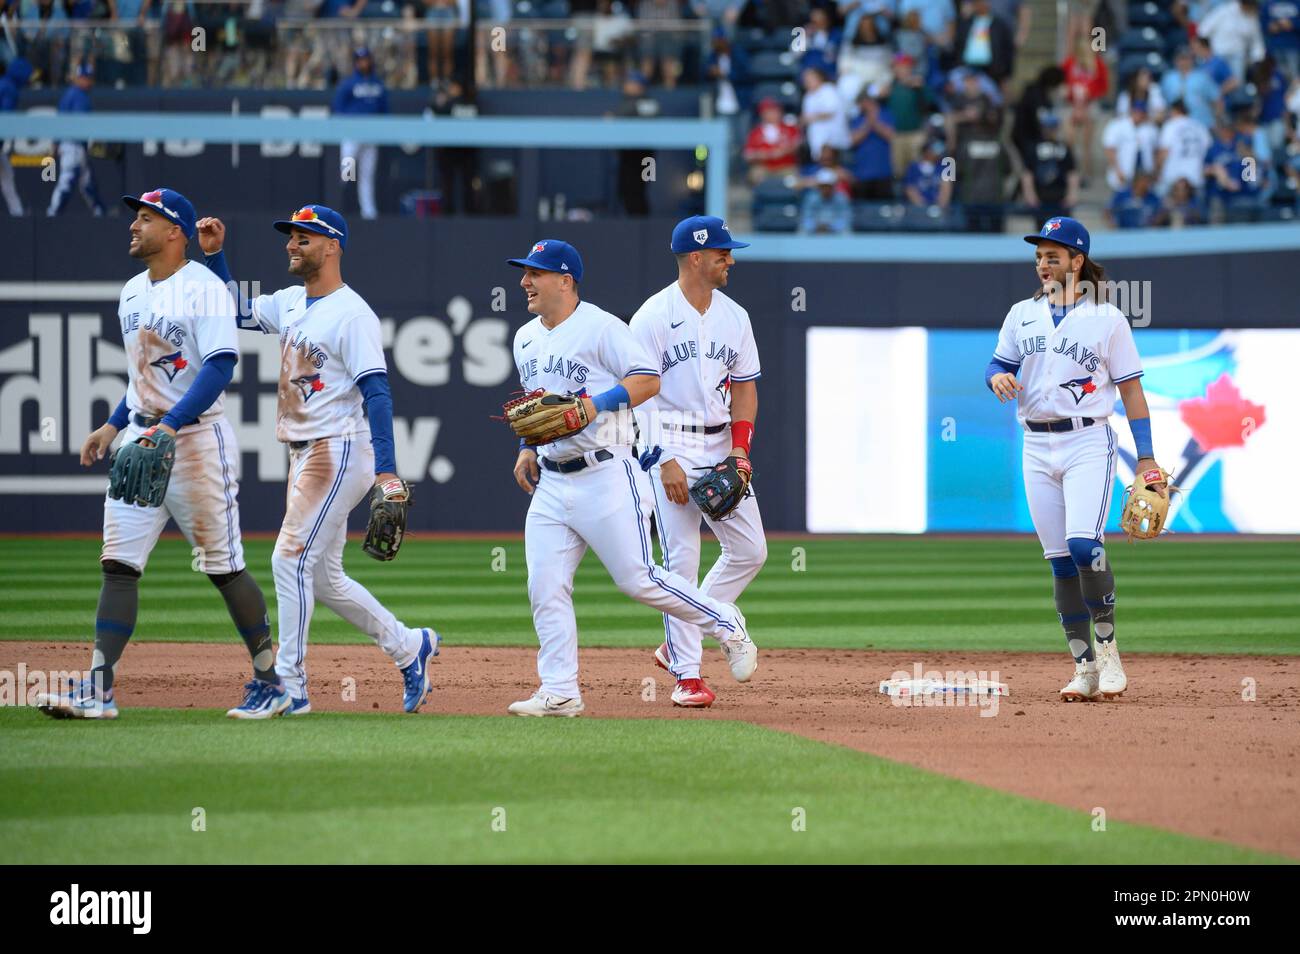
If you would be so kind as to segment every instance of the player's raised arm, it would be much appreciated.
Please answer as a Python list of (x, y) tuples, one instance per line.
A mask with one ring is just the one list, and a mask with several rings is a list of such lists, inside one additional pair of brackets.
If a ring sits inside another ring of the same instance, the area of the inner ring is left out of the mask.
[(236, 301), (235, 323), (238, 329), (274, 333), (255, 315), (255, 304), (262, 304), (261, 312), (268, 311), (273, 296), (259, 296), (259, 302), (243, 297), (238, 285), (233, 278), (224, 253), (226, 230), (223, 222), (217, 217), (205, 217), (197, 220), (196, 227), (199, 243), (205, 255), (205, 264), (230, 290)]

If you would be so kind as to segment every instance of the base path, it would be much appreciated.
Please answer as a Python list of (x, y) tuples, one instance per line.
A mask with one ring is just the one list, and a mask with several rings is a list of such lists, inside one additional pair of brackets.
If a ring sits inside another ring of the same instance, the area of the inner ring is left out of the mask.
[[(1072, 672), (1072, 663), (1062, 654), (763, 650), (755, 679), (745, 686), (734, 683), (719, 652), (708, 644), (703, 675), (719, 695), (710, 710), (681, 710), (670, 705), (671, 678), (653, 665), (652, 650), (582, 649), (582, 691), (590, 718), (737, 719), (845, 746), (995, 788), (1084, 811), (1105, 808), (1107, 820), (1141, 823), (1300, 858), (1300, 814), (1293, 810), (1300, 795), (1300, 657), (1125, 655), (1131, 688), (1120, 700), (1063, 705), (1057, 694)], [(133, 643), (121, 662), (118, 698), (126, 720), (132, 707), (225, 708), (238, 703), (248, 670), (242, 645)], [(431, 714), (503, 715), (509, 702), (530, 695), (536, 685), (535, 649), (446, 646), (432, 663), (433, 695), (418, 718)], [(394, 667), (373, 646), (316, 646), (309, 657), (311, 701), (314, 711), (400, 711), (401, 679)], [(879, 682), (897, 673), (911, 675), (918, 662), (925, 671), (973, 673), (1007, 683), (1011, 692), (994, 710), (973, 707), (897, 706), (877, 692)], [(87, 666), (88, 644), (0, 642), (0, 669), (12, 680), (23, 662), (29, 674)]]

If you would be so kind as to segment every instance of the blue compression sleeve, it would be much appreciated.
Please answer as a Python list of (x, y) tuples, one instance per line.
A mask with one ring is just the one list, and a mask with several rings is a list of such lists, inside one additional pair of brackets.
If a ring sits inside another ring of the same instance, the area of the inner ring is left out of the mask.
[(252, 305), (251, 300), (242, 298), (240, 291), (232, 276), (223, 250), (213, 255), (205, 257), (205, 264), (231, 291), (235, 298), (238, 310), (237, 321), (252, 315)]
[(1154, 458), (1153, 449), (1151, 423), (1151, 418), (1129, 419), (1130, 427), (1135, 443), (1138, 458)]
[(196, 421), (216, 400), (229, 384), (232, 379), (237, 356), (230, 353), (222, 353), (214, 356), (204, 363), (195, 380), (174, 407), (163, 417), (161, 422), (177, 430)]
[(124, 395), (119, 404), (109, 418), (107, 423), (113, 426), (119, 431), (123, 430), (129, 423), (129, 409)]
[(1004, 361), (998, 358), (993, 357), (987, 367), (984, 374), (986, 385), (991, 389), (991, 380), (994, 375), (1005, 372), (1015, 374), (1019, 369), (1020, 365)]
[(630, 398), (626, 388), (621, 383), (592, 398), (593, 404), (598, 413), (616, 409), (623, 405), (630, 404)]
[(363, 394), (366, 413), (369, 423), (375, 456), (375, 473), (396, 473), (392, 421), (392, 398), (386, 373), (376, 372), (360, 379), (356, 384)]

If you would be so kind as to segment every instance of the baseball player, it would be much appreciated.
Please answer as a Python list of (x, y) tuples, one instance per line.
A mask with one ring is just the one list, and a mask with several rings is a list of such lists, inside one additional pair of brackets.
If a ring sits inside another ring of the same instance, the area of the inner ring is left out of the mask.
[[(21, 91), (31, 77), (33, 70), (32, 64), (24, 57), (15, 57), (8, 62), (4, 73), (0, 75), (0, 113), (16, 111)], [(16, 188), (11, 159), (13, 140), (4, 140), (0, 145), (0, 193), (3, 197), (9, 213), (13, 217), (24, 216), (24, 208)]]
[[(373, 56), (368, 47), (362, 46), (354, 50), (354, 73), (342, 81), (336, 91), (332, 103), (332, 113), (340, 115), (383, 115), (389, 112), (388, 97), (385, 85), (374, 72)], [(378, 215), (375, 197), (375, 179), (378, 157), (378, 146), (350, 140), (341, 143), (340, 156), (341, 177), (346, 181), (351, 179), (357, 182), (359, 203), (363, 219), (375, 219)]]
[[(1000, 401), (1017, 400), (1017, 417), (1024, 429), (1023, 470), (1030, 513), (1054, 577), (1056, 606), (1075, 665), (1074, 677), (1060, 692), (1065, 702), (1117, 697), (1127, 689), (1127, 680), (1116, 646), (1114, 578), (1103, 548), (1104, 524), (1109, 509), (1116, 464), (1116, 437), (1107, 420), (1118, 396), (1123, 402), (1137, 448), (1137, 472), (1161, 474), (1153, 457), (1150, 415), (1140, 380), (1143, 371), (1130, 326), (1120, 309), (1104, 301), (1099, 288), (1105, 270), (1090, 258), (1090, 236), (1081, 224), (1070, 217), (1048, 219), (1039, 233), (1024, 238), (1036, 246), (1035, 261), (1040, 288), (1033, 297), (1014, 304), (1007, 315), (984, 380)], [(1165, 481), (1152, 481), (1163, 498)], [(1089, 620), (1096, 638), (1096, 652), (1090, 640)]]
[[(99, 196), (85, 141), (60, 141), (58, 145), (57, 180), (47, 212), (48, 217), (57, 216), (63, 209), (74, 188), (78, 188), (95, 216), (100, 217), (106, 213)], [(92, 107), (89, 92), (94, 84), (94, 69), (88, 62), (77, 66), (72, 84), (65, 91), (58, 104), (58, 113), (89, 113)]]
[[(279, 647), (275, 668), (292, 697), (290, 715), (311, 712), (304, 664), (310, 621), (317, 600), (371, 637), (402, 671), (405, 711), (417, 712), (431, 690), (427, 659), (438, 654), (440, 638), (432, 629), (408, 628), (356, 581), (347, 576), (342, 563), (349, 512), (375, 487), (383, 500), (408, 500), (408, 487), (397, 477), (392, 432), (392, 407), (379, 320), (363, 299), (341, 279), (341, 258), (347, 245), (347, 225), (340, 213), (321, 205), (307, 205), (273, 226), (288, 237), (289, 272), (305, 282), (241, 304), (239, 327), (280, 336), (282, 360), (278, 397), (277, 438), (290, 446), (290, 468), (286, 515), (271, 558), (278, 602)], [(232, 281), (223, 251), (225, 227), (218, 218), (205, 218), (199, 223), (200, 239), (210, 267), (226, 282)]]
[[(648, 299), (630, 320), (633, 336), (660, 365), (660, 392), (637, 409), (641, 438), (653, 446), (641, 459), (651, 476), (656, 521), (665, 568), (693, 581), (699, 580), (701, 511), (689, 495), (689, 486), (700, 472), (733, 455), (748, 461), (757, 408), (758, 355), (748, 313), (720, 290), (727, 285), (733, 250), (749, 246), (732, 239), (722, 219), (698, 215), (679, 222), (672, 233), (671, 250), (677, 258), (678, 280)], [(721, 545), (721, 554), (700, 585), (701, 592), (733, 604), (762, 567), (768, 554), (756, 497), (749, 495), (725, 520), (706, 519)], [(664, 614), (664, 642), (654, 653), (656, 663), (678, 679), (671, 700), (682, 707), (708, 707), (716, 697), (700, 676), (701, 629)], [(737, 681), (749, 681), (757, 659), (744, 653), (727, 657)], [(720, 641), (725, 654), (731, 643)]]
[(91, 676), (67, 692), (36, 700), (50, 716), (110, 720), (119, 715), (113, 688), (117, 665), (136, 624), (139, 582), (150, 554), (170, 517), (194, 548), (195, 568), (207, 574), (222, 596), (252, 659), (253, 679), (246, 688), (243, 718), (265, 718), (290, 702), (274, 671), (271, 636), (263, 594), (244, 564), (237, 499), (239, 454), (232, 428), (224, 414), (224, 393), (238, 358), (234, 325), (235, 305), (228, 289), (204, 265), (185, 259), (186, 247), (196, 228), (192, 204), (175, 190), (163, 188), (122, 199), (135, 212), (128, 254), (148, 265), (121, 292), (118, 315), (128, 360), (128, 390), (107, 423), (88, 435), (79, 457), (84, 467), (102, 459), (120, 432), (124, 446), (141, 440), (158, 447), (174, 437), (174, 459), (162, 506), (140, 506), (128, 499), (105, 496), (101, 562), (103, 580), (96, 617)]
[(521, 445), (513, 473), (520, 488), (532, 496), (524, 528), (529, 595), (540, 646), (538, 657), (540, 688), (531, 698), (513, 703), (508, 711), (523, 716), (577, 716), (584, 710), (578, 684), (577, 627), (572, 598), (574, 572), (590, 545), (623, 593), (734, 645), (730, 652), (737, 656), (757, 656), (739, 609), (701, 592), (693, 583), (653, 563), (648, 524), (654, 490), (630, 451), (635, 437), (632, 409), (659, 390), (660, 377), (655, 365), (621, 320), (578, 297), (584, 269), (576, 248), (558, 240), (537, 241), (526, 257), (507, 260), (524, 271), (520, 284), (527, 297), (527, 310), (535, 316), (514, 335), (513, 354), (523, 389), (576, 395), (589, 426), (536, 447)]

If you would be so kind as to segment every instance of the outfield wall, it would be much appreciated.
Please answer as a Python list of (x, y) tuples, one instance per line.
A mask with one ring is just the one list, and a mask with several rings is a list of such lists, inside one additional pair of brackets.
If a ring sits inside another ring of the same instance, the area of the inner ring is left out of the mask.
[[(789, 261), (842, 246), (807, 243), (794, 252), (759, 236), (733, 272), (730, 292), (750, 310), (763, 362), (755, 468), (767, 526), (776, 530), (1029, 530), (1018, 466), (1019, 437), (1010, 411), (991, 399), (980, 376), (1007, 308), (1034, 280), (1013, 239), (988, 238), (988, 261), (964, 260), (981, 240), (937, 239), (896, 249), (904, 261)], [(525, 318), (516, 270), (503, 263), (543, 236), (577, 243), (587, 260), (583, 296), (624, 317), (675, 275), (666, 247), (671, 219), (625, 224), (530, 224), (511, 219), (354, 222), (344, 274), (382, 316), (394, 395), (399, 471), (419, 484), (411, 521), (417, 530), (519, 530), (527, 502), (510, 477), (515, 445), (504, 427), (487, 419), (517, 384), (509, 351), (513, 332)], [(1157, 447), (1163, 463), (1195, 480), (1173, 525), (1183, 531), (1300, 532), (1300, 513), (1289, 503), (1253, 506), (1249, 474), (1289, 472), (1299, 415), (1287, 359), (1300, 352), (1291, 283), (1300, 254), (1287, 250), (1108, 260), (1115, 277), (1149, 281), (1134, 300), (1137, 339), (1147, 361)], [(114, 317), (119, 286), (138, 269), (126, 253), (126, 215), (115, 219), (0, 220), (0, 509), (6, 531), (86, 531), (98, 528), (105, 468), (84, 474), (75, 458), (84, 435), (103, 420), (124, 390), (125, 362)], [(227, 405), (243, 452), (242, 518), (246, 530), (274, 530), (282, 512), (286, 456), (273, 436), (278, 346), (275, 339), (244, 333), (244, 355)], [(285, 284), (283, 238), (269, 227), (271, 213), (230, 215), (229, 255), (236, 278), (271, 291)], [(200, 182), (191, 194), (202, 211), (219, 198)], [(1130, 437), (1120, 424), (1121, 478), (1125, 473)], [(1231, 317), (1238, 329), (1220, 334)]]

